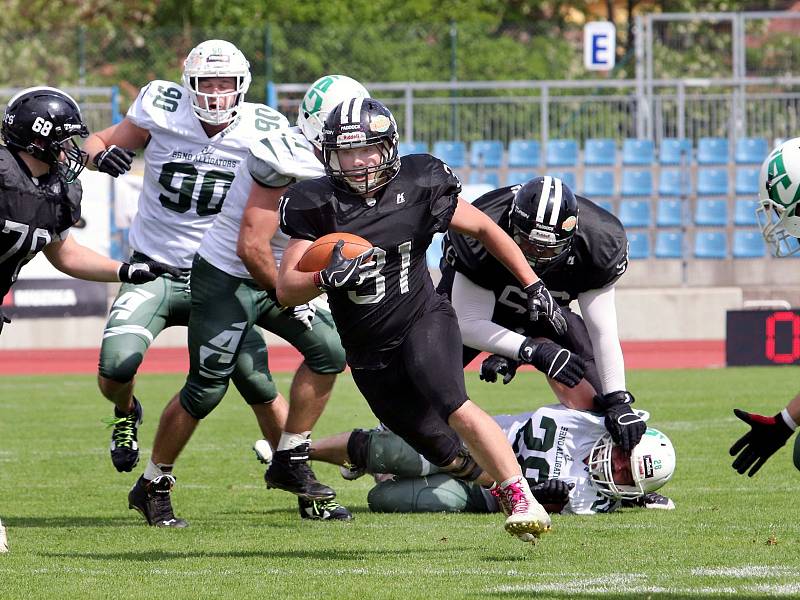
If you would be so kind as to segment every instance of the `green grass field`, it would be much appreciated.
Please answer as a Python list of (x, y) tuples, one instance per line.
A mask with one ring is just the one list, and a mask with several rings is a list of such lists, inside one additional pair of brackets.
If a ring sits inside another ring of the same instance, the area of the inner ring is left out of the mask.
[[(676, 474), (664, 490), (678, 505), (673, 512), (634, 510), (592, 517), (554, 517), (554, 530), (533, 547), (503, 533), (501, 515), (371, 515), (366, 508), (367, 478), (345, 483), (332, 466), (315, 464), (318, 476), (338, 489), (339, 499), (357, 515), (353, 523), (300, 522), (293, 496), (264, 487), (261, 468), (250, 448), (259, 435), (250, 411), (233, 390), (200, 428), (176, 468), (177, 484), (172, 498), (177, 513), (191, 522), (185, 530), (149, 529), (138, 514), (127, 509), (127, 492), (139, 473), (117, 474), (107, 455), (108, 431), (100, 421), (111, 414), (110, 404), (100, 398), (92, 376), (5, 377), (0, 382), (0, 517), (8, 528), (11, 553), (0, 556), (0, 599), (44, 598), (402, 598), (662, 598), (734, 596), (741, 598), (800, 595), (800, 474), (792, 466), (790, 449), (783, 449), (751, 480), (732, 471), (727, 447), (746, 430), (732, 415), (734, 405), (773, 414), (797, 391), (795, 369), (755, 368), (693, 371), (633, 371), (628, 380), (640, 407), (651, 411), (651, 423), (672, 437), (679, 458)], [(489, 412), (522, 412), (553, 401), (540, 376), (523, 371), (511, 386), (490, 386), (467, 374), (471, 396)], [(348, 375), (342, 377), (315, 433), (318, 437), (375, 422)], [(183, 380), (177, 376), (142, 376), (137, 390), (146, 410), (140, 440), (147, 458), (161, 408)], [(281, 389), (288, 389), (289, 374), (277, 376)]]

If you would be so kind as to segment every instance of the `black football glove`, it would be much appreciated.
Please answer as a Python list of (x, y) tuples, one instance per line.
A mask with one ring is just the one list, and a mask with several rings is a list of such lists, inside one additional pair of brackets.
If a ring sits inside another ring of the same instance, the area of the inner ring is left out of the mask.
[(120, 281), (125, 283), (140, 284), (155, 280), (158, 277), (167, 274), (177, 279), (183, 278), (183, 273), (180, 269), (155, 261), (146, 261), (137, 263), (122, 263), (119, 268), (118, 274)]
[(328, 267), (319, 272), (319, 287), (325, 291), (336, 290), (351, 290), (357, 288), (362, 273), (374, 269), (375, 265), (371, 261), (374, 251), (373, 247), (352, 259), (345, 259), (342, 253), (343, 240), (339, 240), (334, 247)]
[(585, 368), (584, 362), (580, 356), (552, 342), (536, 343), (533, 338), (527, 337), (519, 349), (519, 357), (521, 361), (534, 366), (549, 377), (571, 388), (578, 384), (583, 377)]
[(127, 149), (121, 148), (115, 145), (111, 145), (103, 151), (99, 152), (94, 156), (93, 161), (98, 171), (108, 174), (115, 178), (124, 173), (130, 170), (135, 152)]
[(4, 324), (12, 322), (11, 321), (4, 313), (0, 307), (0, 333), (2, 333), (2, 331)]
[(479, 378), (484, 381), (491, 383), (496, 383), (498, 375), (503, 375), (503, 384), (507, 384), (514, 378), (519, 362), (497, 354), (492, 354), (483, 361), (480, 369)]
[(747, 476), (752, 477), (773, 454), (784, 445), (794, 432), (785, 422), (780, 413), (772, 417), (746, 412), (739, 409), (734, 409), (734, 415), (750, 426), (751, 430), (736, 441), (730, 448), (730, 456), (737, 456), (732, 465), (739, 474), (743, 474), (752, 466)]
[(550, 479), (531, 487), (531, 491), (534, 497), (542, 505), (550, 504), (563, 506), (568, 503), (570, 491), (574, 488), (575, 484), (566, 482), (558, 479)]
[(559, 307), (541, 280), (538, 280), (523, 289), (527, 296), (527, 302), (530, 321), (538, 321), (540, 315), (544, 316), (554, 329), (559, 336), (567, 332), (567, 323), (561, 312)]
[(611, 435), (613, 442), (621, 447), (624, 451), (629, 452), (639, 443), (647, 428), (646, 424), (643, 420), (630, 406), (634, 401), (634, 397), (628, 391), (620, 390), (596, 397), (595, 401), (605, 413), (605, 426)]

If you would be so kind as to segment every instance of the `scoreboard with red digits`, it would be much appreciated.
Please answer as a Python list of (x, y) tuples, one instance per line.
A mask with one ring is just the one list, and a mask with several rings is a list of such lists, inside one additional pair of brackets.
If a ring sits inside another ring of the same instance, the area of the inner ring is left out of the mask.
[(800, 308), (789, 310), (741, 310), (727, 311), (726, 326), (726, 365), (731, 366), (756, 365), (787, 365), (800, 364)]

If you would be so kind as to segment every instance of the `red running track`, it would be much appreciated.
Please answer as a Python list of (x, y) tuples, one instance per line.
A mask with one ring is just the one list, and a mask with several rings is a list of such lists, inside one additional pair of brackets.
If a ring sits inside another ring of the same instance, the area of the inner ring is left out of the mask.
[[(725, 366), (724, 341), (719, 340), (697, 341), (622, 342), (627, 369), (647, 368), (652, 369), (703, 368)], [(60, 349), (56, 350), (0, 350), (0, 375), (45, 374), (93, 374), (97, 371), (98, 349)], [(146, 354), (140, 373), (185, 373), (188, 369), (188, 358), (185, 348), (153, 348)], [(290, 372), (295, 370), (301, 361), (301, 355), (291, 346), (274, 346), (269, 349), (270, 369), (275, 372)], [(477, 370), (480, 361), (474, 360), (467, 370)]]

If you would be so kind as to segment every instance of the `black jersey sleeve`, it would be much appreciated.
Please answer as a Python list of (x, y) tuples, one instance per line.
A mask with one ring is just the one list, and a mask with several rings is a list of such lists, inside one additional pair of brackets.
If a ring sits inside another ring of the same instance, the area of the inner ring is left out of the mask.
[(586, 279), (585, 284), (586, 289), (599, 289), (615, 283), (625, 272), (628, 266), (628, 240), (624, 227), (616, 217), (602, 208), (579, 196), (579, 230), (582, 235), (587, 248), (586, 256), (590, 257), (591, 266), (585, 270)]
[(319, 204), (316, 200), (319, 196), (319, 191), (314, 184), (316, 180), (305, 180), (291, 185), (286, 189), (279, 202), (279, 214), (281, 231), (289, 237), (313, 241), (322, 235)]
[(415, 160), (421, 161), (420, 165), (415, 164), (415, 168), (426, 173), (428, 177), (429, 200), (430, 212), (432, 218), (431, 233), (444, 232), (448, 227), (455, 211), (461, 190), (461, 182), (449, 166), (440, 160), (430, 155), (416, 155)]

